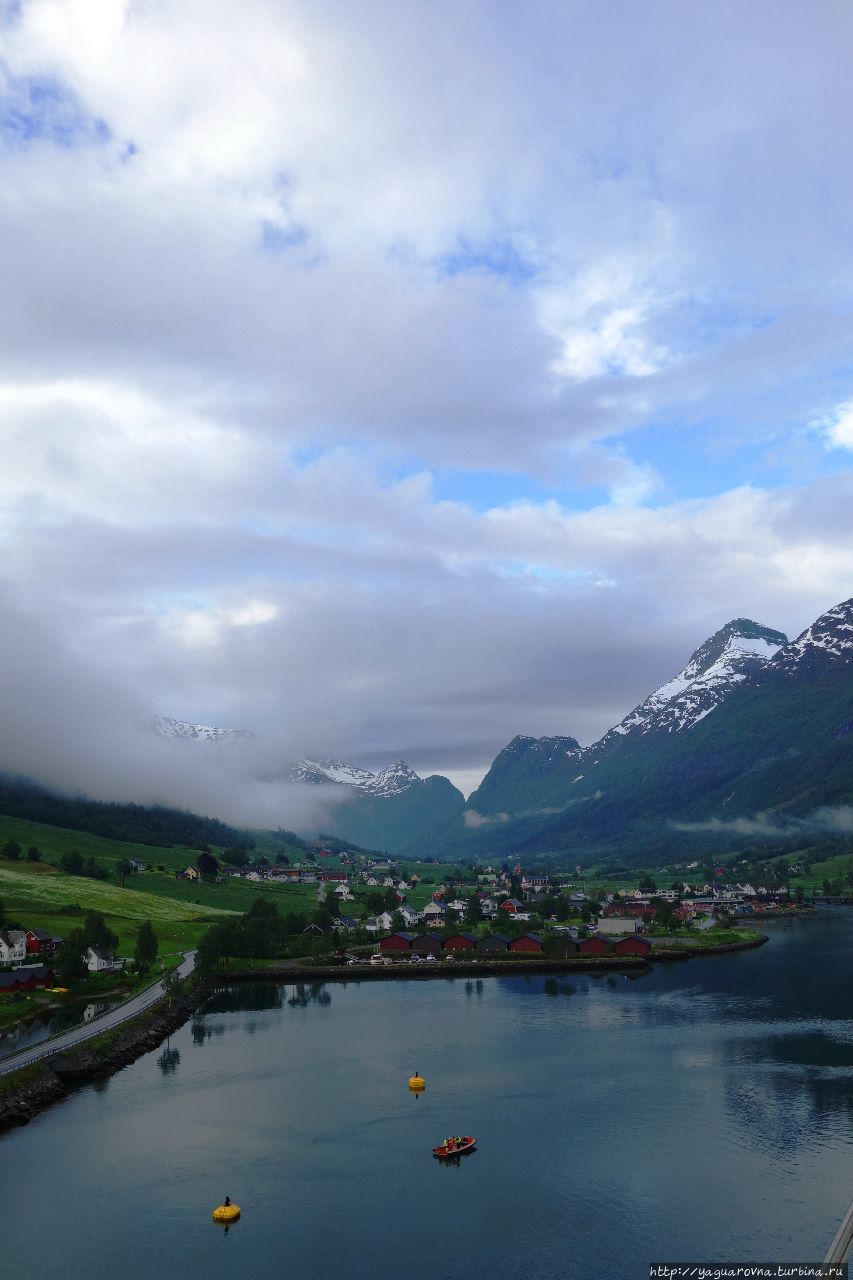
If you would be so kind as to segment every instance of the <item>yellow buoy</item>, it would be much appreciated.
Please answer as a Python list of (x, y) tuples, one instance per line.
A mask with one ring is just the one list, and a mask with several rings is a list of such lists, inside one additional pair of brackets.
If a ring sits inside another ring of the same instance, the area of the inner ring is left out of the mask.
[(409, 1089), (415, 1092), (419, 1092), (425, 1090), (425, 1079), (417, 1073), (408, 1079), (408, 1085)]
[(213, 1220), (217, 1222), (228, 1223), (236, 1221), (241, 1216), (241, 1210), (239, 1206), (235, 1204), (223, 1204), (214, 1209), (212, 1213)]

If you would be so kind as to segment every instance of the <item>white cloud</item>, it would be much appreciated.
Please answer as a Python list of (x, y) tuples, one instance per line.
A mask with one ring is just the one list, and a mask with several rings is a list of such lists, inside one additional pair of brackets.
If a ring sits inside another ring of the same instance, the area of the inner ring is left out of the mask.
[(815, 420), (813, 425), (822, 431), (829, 446), (835, 448), (853, 449), (853, 400), (839, 404), (832, 413)]

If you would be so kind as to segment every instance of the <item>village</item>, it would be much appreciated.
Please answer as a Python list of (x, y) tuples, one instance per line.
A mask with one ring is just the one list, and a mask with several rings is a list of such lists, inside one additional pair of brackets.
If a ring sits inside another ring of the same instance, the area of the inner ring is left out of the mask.
[[(647, 956), (654, 945), (709, 945), (734, 924), (770, 914), (793, 911), (802, 906), (801, 895), (791, 895), (784, 884), (765, 884), (673, 881), (669, 888), (658, 887), (649, 874), (621, 889), (590, 882), (569, 873), (542, 874), (525, 871), (522, 864), (460, 868), (429, 861), (411, 863), (322, 848), (308, 862), (295, 866), (252, 860), (238, 866), (202, 850), (194, 863), (174, 873), (177, 882), (219, 884), (237, 881), (263, 894), (280, 889), (282, 909), (289, 900), (299, 905), (288, 954), (373, 953), (373, 963), (408, 962), (420, 964), (470, 953), (483, 956)], [(0, 927), (0, 997), (54, 985), (63, 939), (39, 927), (10, 926)], [(85, 947), (79, 976), (105, 977), (120, 974), (132, 962), (110, 946), (94, 943)], [(133, 875), (150, 869), (136, 859), (130, 864)]]
[[(802, 905), (784, 884), (719, 883), (675, 881), (671, 888), (659, 888), (648, 875), (633, 888), (602, 891), (601, 886), (582, 885), (568, 874), (545, 875), (526, 872), (521, 864), (471, 869), (466, 873), (434, 863), (410, 865), (404, 870), (394, 858), (384, 861), (321, 849), (315, 862), (298, 866), (245, 865), (220, 867), (217, 876), (270, 884), (316, 886), (318, 911), (302, 931), (320, 941), (325, 935), (355, 943), (372, 941), (377, 950), (373, 961), (409, 959), (416, 963), (461, 952), (524, 954), (647, 955), (656, 937), (695, 936), (754, 917), (794, 910)], [(324, 870), (318, 859), (334, 859), (340, 865)], [(192, 879), (200, 873), (190, 866), (178, 874)]]

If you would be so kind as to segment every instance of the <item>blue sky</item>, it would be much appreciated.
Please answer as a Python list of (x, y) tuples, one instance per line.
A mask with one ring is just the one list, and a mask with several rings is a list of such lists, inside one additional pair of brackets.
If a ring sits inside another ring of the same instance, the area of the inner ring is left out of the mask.
[[(311, 751), (376, 764), (401, 757), (472, 786), (513, 733), (563, 733), (593, 741), (731, 617), (747, 615), (792, 633), (851, 592), (853, 453), (853, 167), (845, 122), (853, 111), (848, 61), (853, 19), (847, 3), (795, 6), (577, 0), (521, 6), (474, 0), (309, 7), (272, 0), (168, 0), (140, 7), (117, 0), (28, 0), (0, 7), (0, 430), (6, 464), (0, 480), (0, 597), (21, 638), (48, 613), (62, 624), (33, 648), (128, 720), (148, 712), (256, 729), (276, 759)], [(43, 732), (61, 742), (60, 711)]]

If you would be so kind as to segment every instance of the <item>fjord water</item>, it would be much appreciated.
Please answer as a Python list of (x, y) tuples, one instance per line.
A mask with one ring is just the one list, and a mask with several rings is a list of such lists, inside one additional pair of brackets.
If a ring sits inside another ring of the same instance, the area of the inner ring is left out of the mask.
[[(88, 1088), (0, 1141), (10, 1193), (3, 1212), (2, 1253), (10, 1273), (67, 1280), (212, 1277), (427, 1280), (444, 1273), (577, 1280), (645, 1278), (650, 1260), (819, 1261), (853, 1195), (853, 909), (818, 911), (818, 918), (767, 924), (771, 943), (757, 951), (657, 967), (646, 976), (546, 977), (348, 983), (301, 989), (263, 984), (226, 989), (165, 1045), (97, 1088)], [(454, 1131), (475, 1133), (480, 1150), (450, 1168), (431, 1158), (430, 1147)], [(227, 1193), (244, 1208), (243, 1219), (226, 1233), (210, 1221), (210, 1211)], [(428, 1081), (420, 1099), (407, 1092), (406, 1078), (417, 1069)]]

